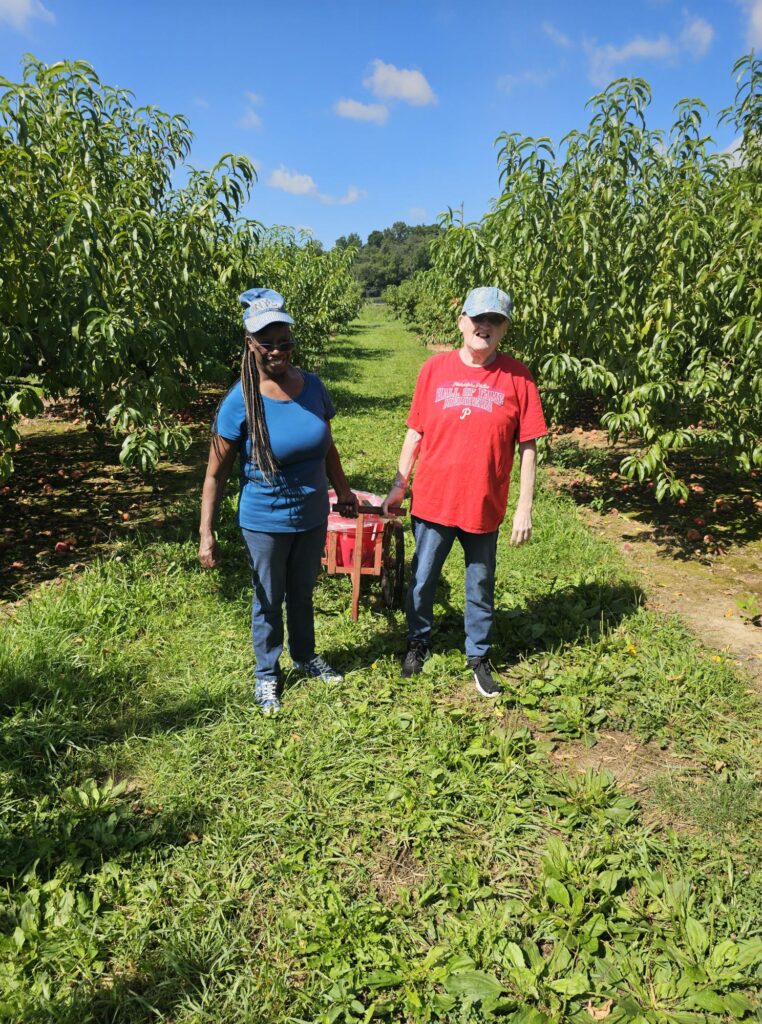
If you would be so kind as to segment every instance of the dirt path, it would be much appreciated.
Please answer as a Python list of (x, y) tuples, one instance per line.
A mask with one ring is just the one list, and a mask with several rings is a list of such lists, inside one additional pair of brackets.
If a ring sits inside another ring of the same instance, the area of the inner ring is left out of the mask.
[[(664, 613), (678, 615), (702, 641), (733, 662), (748, 675), (756, 692), (762, 696), (762, 618), (757, 614), (762, 607), (762, 540), (757, 539), (760, 514), (752, 503), (740, 496), (736, 502), (738, 518), (733, 517), (733, 498), (707, 498), (703, 504), (711, 510), (729, 512), (697, 531), (692, 525), (712, 513), (694, 506), (690, 513), (681, 511), (684, 521), (675, 525), (675, 510), (658, 509), (641, 495), (631, 496), (629, 491), (615, 493), (615, 456), (608, 465), (598, 457), (594, 474), (584, 473), (581, 479), (579, 468), (547, 466), (547, 478), (552, 485), (574, 497), (589, 528), (617, 544), (626, 559), (640, 577), (650, 607)], [(585, 438), (574, 437), (574, 444), (602, 452), (600, 432), (589, 431)], [(708, 545), (703, 543), (705, 528), (722, 540)], [(733, 537), (741, 533), (746, 543), (733, 543)], [(690, 540), (697, 532), (702, 534), (701, 541)], [(589, 469), (581, 456), (580, 465)], [(607, 488), (611, 501), (604, 498)]]
[(736, 602), (746, 600), (751, 593), (762, 601), (762, 552), (732, 549), (709, 564), (693, 561), (678, 561), (666, 554), (651, 538), (652, 530), (622, 515), (604, 517), (588, 510), (586, 517), (594, 531), (620, 543), (626, 558), (641, 575), (649, 606), (660, 612), (678, 614), (702, 641), (726, 655), (751, 676), (762, 696), (762, 628), (755, 626), (744, 617)]

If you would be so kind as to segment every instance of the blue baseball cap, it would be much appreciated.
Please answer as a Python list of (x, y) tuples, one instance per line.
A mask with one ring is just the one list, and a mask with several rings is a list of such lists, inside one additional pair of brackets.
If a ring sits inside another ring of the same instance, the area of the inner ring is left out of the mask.
[(243, 319), (245, 329), (252, 334), (258, 332), (270, 324), (276, 322), (281, 322), (294, 325), (294, 321), (285, 310), (285, 300), (281, 295), (272, 289), (264, 288), (252, 288), (238, 296), (244, 308)]
[(512, 309), (512, 299), (507, 293), (496, 287), (479, 287), (470, 291), (465, 300), (462, 311), (466, 316), (473, 317), (490, 313), (498, 314), (510, 320)]

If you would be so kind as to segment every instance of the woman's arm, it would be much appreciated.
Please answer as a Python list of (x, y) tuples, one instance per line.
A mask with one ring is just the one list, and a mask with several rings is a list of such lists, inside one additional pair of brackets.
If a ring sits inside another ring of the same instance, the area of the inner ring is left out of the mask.
[(200, 525), (200, 540), (198, 556), (203, 568), (213, 568), (220, 564), (221, 558), (219, 546), (214, 533), (214, 527), (217, 511), (224, 492), (225, 485), (232, 469), (238, 450), (238, 443), (214, 434), (211, 441), (207, 467), (202, 490)]
[(383, 504), (384, 514), (389, 514), (388, 508), (399, 506), (406, 494), (409, 482), (420, 448), (422, 434), (414, 429), (409, 428), (404, 439), (398, 463), (398, 470), (391, 487), (388, 495)]
[(532, 509), (535, 485), (537, 457), (537, 446), (535, 440), (531, 440), (519, 444), (520, 470), (520, 485), (519, 498), (513, 520), (512, 531), (510, 543), (515, 546), (521, 545), (531, 538), (532, 530)]
[(327, 476), (336, 493), (337, 503), (348, 506), (356, 512), (358, 502), (356, 496), (351, 490), (343, 470), (339, 453), (335, 443), (331, 439), (331, 445), (325, 459)]

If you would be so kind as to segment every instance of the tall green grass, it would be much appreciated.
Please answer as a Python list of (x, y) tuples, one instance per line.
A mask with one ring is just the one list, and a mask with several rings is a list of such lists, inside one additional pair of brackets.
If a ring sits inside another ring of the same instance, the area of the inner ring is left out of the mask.
[[(533, 544), (514, 551), (500, 536), (496, 651), (509, 691), (497, 707), (475, 695), (462, 656), (463, 565), (456, 549), (447, 566), (437, 604), (436, 654), (417, 681), (397, 678), (405, 633), (401, 613), (387, 612), (370, 586), (353, 624), (346, 578), (321, 578), (316, 595), (319, 648), (347, 675), (341, 687), (287, 676), (283, 714), (263, 719), (252, 701), (248, 579), (229, 499), (220, 518), (225, 562), (219, 572), (203, 573), (195, 562), (194, 507), (186, 508), (187, 533), (173, 543), (128, 545), (75, 579), (41, 589), (4, 623), (0, 639), (0, 1019), (19, 1022), (148, 1021), (196, 1022), (361, 1021), (590, 1021), (592, 1010), (612, 1021), (721, 1021), (758, 1017), (762, 972), (760, 838), (760, 705), (722, 657), (702, 650), (678, 623), (645, 611), (637, 581), (628, 575), (616, 551), (588, 533), (571, 503), (540, 487)], [(407, 406), (423, 351), (400, 326), (373, 308), (333, 348), (323, 372), (339, 409), (335, 432), (352, 483), (385, 494), (405, 428)], [(663, 752), (664, 763), (643, 808), (607, 772), (559, 770), (556, 753), (584, 750), (613, 729)]]

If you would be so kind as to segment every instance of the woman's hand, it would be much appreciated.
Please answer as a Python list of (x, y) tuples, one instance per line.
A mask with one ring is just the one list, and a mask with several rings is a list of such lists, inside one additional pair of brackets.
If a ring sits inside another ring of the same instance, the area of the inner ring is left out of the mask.
[(198, 553), (198, 557), (202, 566), (207, 569), (215, 568), (220, 565), (222, 560), (220, 547), (216, 538), (213, 533), (201, 537)]
[(206, 473), (203, 484), (199, 533), (200, 539), (198, 554), (199, 561), (204, 568), (214, 568), (221, 563), (221, 552), (214, 533), (214, 522), (225, 486), (237, 454), (237, 443), (214, 434), (211, 441)]
[(343, 506), (341, 510), (341, 515), (350, 518), (355, 518), (358, 514), (358, 498), (348, 487), (336, 492), (336, 504)]

